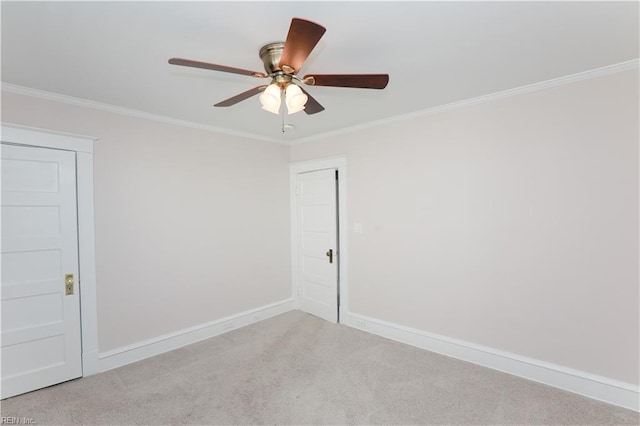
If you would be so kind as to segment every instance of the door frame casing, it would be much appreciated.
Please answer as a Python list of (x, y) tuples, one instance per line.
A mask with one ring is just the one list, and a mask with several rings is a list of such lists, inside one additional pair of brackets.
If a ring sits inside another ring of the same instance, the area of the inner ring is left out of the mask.
[(1, 142), (14, 145), (73, 151), (76, 155), (76, 186), (78, 229), (78, 250), (81, 324), (82, 352), (82, 376), (88, 376), (99, 372), (98, 362), (99, 358), (97, 332), (97, 310), (95, 256), (94, 190), (93, 179), (93, 144), (98, 138), (64, 133), (9, 123), (1, 123)]
[(348, 268), (347, 253), (348, 218), (347, 213), (347, 159), (345, 155), (290, 163), (290, 210), (291, 236), (292, 294), (295, 309), (300, 309), (300, 283), (298, 259), (299, 254), (298, 241), (298, 229), (296, 196), (297, 174), (330, 169), (338, 170), (338, 245), (337, 249), (339, 262), (338, 275), (339, 273), (338, 288), (340, 299), (338, 316), (340, 321), (348, 311), (348, 277), (347, 272)]

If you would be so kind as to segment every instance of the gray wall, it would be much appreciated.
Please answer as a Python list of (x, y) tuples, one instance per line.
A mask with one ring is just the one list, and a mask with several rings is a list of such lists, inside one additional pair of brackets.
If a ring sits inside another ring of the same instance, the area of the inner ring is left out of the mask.
[(290, 275), (288, 165), (289, 147), (196, 130), (7, 93), (2, 94), (2, 121), (98, 137), (94, 152), (98, 327), (99, 349), (101, 353), (292, 297)]
[[(636, 70), (569, 84), (442, 113), (388, 124), (291, 147), (292, 162), (346, 153), (348, 158), (349, 262), (349, 309), (359, 314), (635, 384), (639, 379), (638, 193), (638, 75)], [(355, 223), (363, 224), (363, 233), (353, 233)]]

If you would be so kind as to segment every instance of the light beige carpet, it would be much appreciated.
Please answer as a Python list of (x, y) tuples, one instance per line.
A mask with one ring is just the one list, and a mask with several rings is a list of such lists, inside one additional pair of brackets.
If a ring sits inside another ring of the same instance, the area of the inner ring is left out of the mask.
[(3, 401), (1, 415), (31, 418), (38, 424), (390, 424), (577, 424), (639, 424), (640, 419), (637, 413), (502, 373), (398, 343), (344, 326), (331, 324), (300, 312), (294, 311), (184, 348), (101, 374), (68, 382)]

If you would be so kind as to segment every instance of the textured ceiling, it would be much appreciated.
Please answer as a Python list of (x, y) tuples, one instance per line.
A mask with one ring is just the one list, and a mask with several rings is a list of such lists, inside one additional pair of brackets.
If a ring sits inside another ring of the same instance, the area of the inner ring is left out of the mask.
[[(262, 138), (288, 142), (450, 103), (638, 58), (638, 2), (189, 2), (2, 2), (2, 82), (179, 119)], [(263, 71), (257, 50), (268, 42), (285, 40), (291, 17), (305, 18), (324, 25), (328, 30), (299, 73), (390, 73), (390, 82), (385, 91), (319, 87), (305, 87), (327, 110), (313, 116), (300, 113), (284, 117), (294, 127), (283, 135), (280, 131), (280, 117), (261, 110), (257, 96), (229, 108), (213, 108), (212, 104), (265, 82), (251, 77), (168, 65), (167, 59), (174, 56)]]

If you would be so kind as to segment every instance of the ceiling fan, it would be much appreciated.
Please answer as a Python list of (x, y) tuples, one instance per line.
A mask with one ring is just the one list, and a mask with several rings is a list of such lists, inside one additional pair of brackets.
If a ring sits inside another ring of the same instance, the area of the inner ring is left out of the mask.
[(279, 42), (267, 44), (260, 49), (259, 55), (263, 62), (266, 73), (210, 63), (180, 58), (169, 58), (169, 64), (206, 69), (244, 75), (259, 78), (271, 78), (271, 83), (258, 86), (215, 104), (214, 107), (228, 107), (261, 93), (260, 99), (263, 109), (276, 114), (284, 113), (284, 108), (281, 109), (283, 98), (289, 114), (304, 110), (306, 114), (313, 114), (323, 111), (324, 107), (296, 83), (302, 82), (306, 85), (377, 89), (385, 89), (389, 79), (388, 74), (318, 74), (304, 75), (301, 79), (297, 74), (307, 58), (327, 29), (311, 21), (293, 17), (285, 43)]

